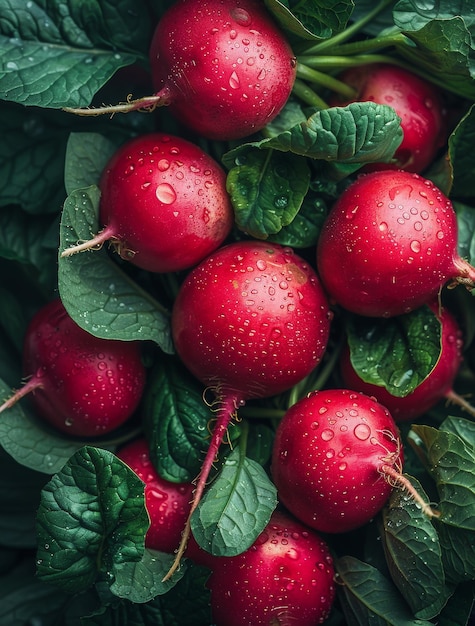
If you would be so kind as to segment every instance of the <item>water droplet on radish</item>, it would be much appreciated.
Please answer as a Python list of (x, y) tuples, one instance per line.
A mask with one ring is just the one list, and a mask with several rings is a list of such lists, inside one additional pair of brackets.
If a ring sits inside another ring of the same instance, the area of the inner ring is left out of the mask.
[(370, 437), (371, 431), (370, 427), (366, 424), (360, 423), (362, 424), (359, 424), (355, 427), (353, 432), (356, 438), (362, 441), (366, 440)]
[[(233, 20), (237, 23), (242, 26), (250, 26), (252, 22), (252, 18), (248, 11), (240, 7), (235, 7), (237, 8), (232, 9), (230, 13)], [(244, 39), (243, 42), (244, 44)]]
[(238, 76), (236, 72), (234, 71), (233, 71), (229, 79), (229, 84), (232, 89), (239, 89), (240, 87), (240, 81)]
[(156, 187), (156, 196), (158, 200), (164, 204), (168, 205), (173, 203), (176, 199), (176, 193), (174, 189), (170, 184), (166, 183), (162, 183)]
[(157, 165), (159, 170), (163, 172), (168, 170), (170, 166), (170, 163), (168, 159), (160, 159)]
[(421, 250), (421, 245), (420, 241), (416, 240), (412, 240), (414, 241), (411, 241), (410, 246), (411, 250), (415, 253), (419, 253)]
[(334, 434), (333, 430), (329, 429), (324, 429), (321, 434), (321, 438), (325, 441), (329, 441), (333, 438)]

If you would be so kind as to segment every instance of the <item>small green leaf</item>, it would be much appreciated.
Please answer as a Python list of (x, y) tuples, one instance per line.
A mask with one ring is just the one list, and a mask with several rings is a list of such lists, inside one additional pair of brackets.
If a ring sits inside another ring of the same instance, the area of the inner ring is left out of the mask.
[(60, 587), (64, 591), (74, 593), (84, 590), (93, 585), (100, 572), (112, 583), (122, 564), (141, 560), (144, 550), (144, 538), (150, 524), (144, 501), (144, 484), (135, 473), (109, 451), (89, 446), (85, 446), (76, 452), (66, 464), (43, 488), (37, 516), (38, 547), (37, 554), (37, 570), (39, 578)]
[(441, 324), (429, 307), (424, 306), (410, 313), (392, 318), (386, 319), (365, 318), (360, 316), (348, 316), (346, 325), (352, 365), (360, 377), (365, 381), (385, 388), (394, 396), (403, 397), (412, 392), (430, 373), (439, 359), (441, 347)]
[(261, 466), (257, 463), (244, 455), (239, 446), (226, 459), (218, 476), (205, 493), (197, 509), (192, 516), (191, 521), (192, 532), (198, 544), (207, 551), (217, 556), (234, 556), (241, 553), (251, 546), (266, 526), (277, 503), (277, 490)]
[(295, 1), (285, 2), (278, 0), (264, 0), (267, 7), (272, 12), (283, 28), (303, 39), (319, 40), (328, 38), (344, 29), (351, 15), (354, 5), (351, 0), (314, 0), (310, 2), (301, 2)]
[(159, 360), (149, 375), (147, 388), (144, 395), (142, 412), (147, 439), (149, 443), (151, 460), (159, 475), (172, 482), (190, 482), (199, 474), (203, 457), (203, 451), (207, 449), (209, 432), (208, 424), (214, 417), (212, 410), (203, 400), (203, 386), (176, 360), (170, 356)]
[(174, 562), (174, 555), (161, 553), (150, 549), (146, 549), (140, 561), (127, 561), (117, 565), (115, 569), (115, 579), (110, 588), (115, 595), (135, 603), (146, 603), (158, 596), (167, 593), (185, 574), (188, 565), (184, 562), (170, 580), (162, 581)]
[(117, 148), (116, 144), (109, 139), (98, 133), (88, 132), (72, 132), (69, 137), (66, 148), (66, 153), (64, 167), (65, 186), (67, 194), (71, 194), (76, 190), (99, 184), (101, 174), (107, 163), (114, 153)]
[[(108, 255), (106, 249), (82, 252), (69, 257), (59, 257), (58, 280), (60, 296), (67, 311), (80, 327), (96, 336), (108, 339), (129, 340), (151, 340), (158, 344), (165, 352), (171, 352), (172, 348), (169, 324), (169, 317), (152, 297), (126, 274)], [(60, 252), (79, 241), (86, 241), (98, 232), (98, 212), (100, 192), (96, 185), (85, 189), (76, 190), (65, 200), (60, 229)]]
[[(35, 419), (23, 411), (22, 405), (18, 403), (2, 413), (0, 420), (0, 444), (17, 462), (38, 472), (52, 474), (60, 470), (68, 460), (84, 443), (63, 437), (42, 425)], [(12, 395), (12, 390), (0, 379), (0, 396), (3, 400)]]
[(430, 626), (431, 622), (415, 618), (395, 586), (374, 567), (351, 556), (345, 556), (336, 560), (335, 564), (340, 584), (340, 599), (342, 603), (342, 608), (348, 624), (363, 626), (370, 624), (380, 626)]
[(238, 162), (228, 173), (226, 186), (234, 208), (236, 224), (243, 231), (257, 238), (264, 239), (270, 234), (276, 233), (292, 222), (299, 210), (310, 184), (310, 171), (305, 159), (297, 155), (288, 155), (271, 150), (263, 151), (250, 147), (246, 152), (240, 152)]
[[(383, 511), (382, 520), (384, 530), (382, 537), (389, 569), (393, 581), (400, 591), (416, 617), (426, 619), (436, 617), (447, 601), (452, 592), (446, 585), (438, 534), (430, 519), (424, 514), (416, 503), (409, 500), (403, 490), (395, 489), (392, 494), (387, 506)], [(415, 478), (407, 477), (426, 501), (428, 500), (419, 482)]]
[(420, 424), (414, 424), (411, 428), (422, 441), (425, 447), (425, 453), (429, 469), (436, 483), (440, 500), (441, 521), (451, 525), (473, 531), (475, 527), (475, 476), (473, 469), (475, 462), (475, 448), (465, 444), (464, 440), (455, 434)]

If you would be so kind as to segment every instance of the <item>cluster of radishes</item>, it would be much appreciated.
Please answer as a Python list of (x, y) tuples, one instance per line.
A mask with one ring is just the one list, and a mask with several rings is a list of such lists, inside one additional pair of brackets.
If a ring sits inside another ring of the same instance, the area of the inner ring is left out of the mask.
[[(431, 161), (445, 134), (443, 105), (427, 86), (418, 109), (404, 99), (405, 74), (385, 66), (378, 70), (390, 81), (382, 93), (360, 93), (360, 98), (388, 101), (396, 79), (405, 139), (392, 166), (375, 166), (357, 178), (336, 201), (321, 232), (313, 265), (288, 248), (256, 240), (232, 240), (233, 212), (226, 190), (226, 175), (221, 166), (193, 142), (161, 132), (139, 137), (123, 145), (108, 164), (101, 179), (100, 232), (90, 241), (63, 251), (63, 256), (84, 252), (108, 241), (122, 258), (148, 272), (186, 272), (171, 313), (172, 334), (177, 355), (194, 376), (215, 393), (220, 405), (197, 484), (173, 484), (159, 477), (150, 460), (147, 440), (134, 440), (117, 453), (144, 481), (146, 504), (151, 521), (145, 545), (164, 552), (178, 551), (175, 568), (183, 555), (209, 566), (214, 622), (219, 625), (298, 623), (312, 625), (326, 620), (336, 594), (331, 550), (318, 533), (340, 533), (363, 526), (381, 510), (395, 485), (409, 488), (402, 474), (403, 449), (395, 419), (410, 419), (450, 393), (461, 360), (460, 331), (453, 316), (433, 304), (444, 285), (475, 284), (475, 269), (458, 256), (455, 212), (449, 200), (435, 185), (418, 173)], [(407, 398), (399, 399), (358, 379), (346, 351), (340, 368), (345, 388), (314, 391), (288, 409), (276, 431), (271, 472), (281, 504), (251, 548), (236, 557), (215, 557), (196, 544), (190, 533), (190, 518), (200, 502), (214, 462), (231, 420), (247, 401), (284, 393), (312, 373), (325, 356), (335, 307), (358, 315), (378, 317), (399, 316), (428, 303), (442, 324), (441, 356), (431, 375)], [(258, 131), (279, 113), (291, 93), (296, 64), (292, 50), (259, 1), (202, 0), (198, 6), (178, 0), (160, 21), (150, 50), (157, 96), (132, 105), (136, 108), (167, 104), (180, 120), (202, 137), (234, 140)], [(39, 415), (61, 431), (85, 439), (110, 433), (136, 413), (147, 378), (139, 343), (100, 340), (78, 327), (58, 300), (43, 308), (32, 321), (25, 338), (24, 371), (29, 380), (0, 410), (5, 410), (28, 393)], [(212, 13), (214, 26), (205, 38), (195, 26), (199, 17)], [(376, 73), (363, 72), (355, 80), (366, 81)], [(414, 116), (418, 118), (418, 138), (412, 132)], [(429, 128), (430, 146), (421, 129)], [(413, 95), (415, 78), (406, 88)], [(410, 105), (415, 115), (404, 115)]]

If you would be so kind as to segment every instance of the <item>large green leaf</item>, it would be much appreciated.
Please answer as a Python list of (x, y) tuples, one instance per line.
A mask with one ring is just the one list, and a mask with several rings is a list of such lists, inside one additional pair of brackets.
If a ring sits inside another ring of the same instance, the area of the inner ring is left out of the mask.
[(43, 488), (37, 518), (38, 547), (37, 552), (37, 569), (40, 579), (54, 584), (67, 592), (77, 593), (93, 585), (100, 573), (111, 586), (125, 563), (141, 561), (144, 551), (144, 538), (149, 525), (149, 520), (144, 501), (144, 484), (135, 473), (109, 451), (86, 445), (76, 452), (67, 463)]
[(403, 397), (409, 394), (429, 375), (439, 359), (441, 347), (441, 324), (429, 307), (425, 306), (407, 314), (388, 319), (375, 319), (358, 316), (348, 316), (346, 325), (352, 365), (360, 377), (365, 381), (385, 388), (394, 396)]
[(436, 482), (440, 500), (441, 522), (471, 531), (475, 531), (475, 475), (473, 469), (475, 465), (475, 449), (473, 445), (468, 445), (458, 435), (425, 425), (419, 424), (414, 424), (411, 429), (420, 439), (424, 446), (424, 451), (429, 469)]
[(1, 0), (0, 5), (0, 98), (28, 105), (56, 108), (66, 106), (85, 106), (90, 104), (95, 94), (120, 67), (126, 66), (146, 57), (151, 29), (146, 3), (137, 4), (131, 0), (90, 0), (86, 2), (65, 3), (60, 0), (32, 0), (26, 3)]
[(336, 560), (336, 568), (341, 585), (338, 587), (343, 610), (347, 621), (348, 626), (365, 626), (369, 624), (377, 626), (430, 626), (431, 622), (415, 618), (395, 586), (374, 567), (351, 556), (345, 556)]
[[(442, 552), (437, 532), (431, 521), (414, 501), (408, 501), (407, 496), (402, 490), (394, 489), (387, 507), (383, 510), (382, 523), (384, 531), (382, 537), (389, 569), (393, 581), (411, 608), (416, 618), (431, 619), (438, 615), (453, 591), (446, 586), (442, 557)], [(412, 484), (427, 502), (427, 497), (416, 479), (408, 477)]]
[(92, 185), (99, 185), (101, 174), (109, 159), (111, 158), (118, 146), (111, 140), (98, 133), (90, 132), (72, 132), (68, 139), (64, 164), (64, 174), (66, 193), (71, 195), (75, 190), (88, 187)]
[(150, 458), (159, 475), (172, 482), (190, 482), (199, 474), (203, 457), (203, 451), (207, 449), (209, 433), (208, 425), (214, 417), (212, 410), (203, 400), (203, 386), (176, 360), (171, 357), (159, 358), (154, 368), (149, 374), (147, 388), (144, 395), (142, 412), (145, 430), (150, 450)]
[(205, 493), (197, 509), (191, 517), (191, 526), (194, 538), (203, 549), (217, 556), (234, 556), (243, 552), (251, 546), (266, 526), (277, 503), (277, 489), (270, 480), (261, 465), (246, 456), (244, 451), (240, 445), (232, 451), (225, 461), (218, 476)]
[[(84, 251), (69, 257), (59, 257), (58, 279), (60, 295), (64, 305), (71, 317), (83, 328), (95, 336), (111, 339), (126, 340), (152, 340), (166, 352), (172, 351), (169, 323), (169, 317), (151, 295), (130, 278), (108, 255), (107, 250)], [(72, 192), (65, 201), (60, 228), (60, 252), (80, 241), (86, 241), (98, 232), (98, 218), (100, 191), (95, 185), (84, 189), (79, 189)]]
[(294, 34), (304, 39), (326, 39), (339, 32), (346, 26), (354, 6), (352, 0), (308, 0), (304, 2), (295, 1), (285, 2), (278, 0), (264, 0), (265, 4), (284, 28)]

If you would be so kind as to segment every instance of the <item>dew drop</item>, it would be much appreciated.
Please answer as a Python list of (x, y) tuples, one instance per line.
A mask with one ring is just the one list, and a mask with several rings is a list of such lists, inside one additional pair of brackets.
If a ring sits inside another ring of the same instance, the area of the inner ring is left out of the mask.
[(168, 159), (160, 159), (158, 162), (158, 169), (163, 172), (168, 170), (170, 166), (170, 161), (169, 163)]
[(421, 245), (420, 241), (416, 240), (412, 240), (414, 241), (411, 241), (410, 246), (411, 250), (415, 253), (419, 253), (421, 250)]
[(170, 184), (166, 183), (161, 183), (163, 184), (158, 185), (156, 191), (156, 196), (158, 200), (164, 204), (168, 205), (173, 203), (176, 199), (176, 193), (174, 189)]
[(229, 84), (232, 89), (239, 89), (240, 87), (240, 81), (238, 76), (236, 72), (234, 71), (233, 71), (229, 79)]
[(371, 431), (370, 427), (366, 424), (361, 423), (354, 428), (354, 434), (356, 438), (362, 441), (366, 440), (369, 438)]
[(325, 441), (329, 441), (333, 438), (334, 434), (333, 430), (329, 429), (324, 429), (321, 434), (321, 438)]
[(240, 7), (236, 7), (231, 10), (231, 16), (233, 20), (242, 26), (250, 26), (252, 21), (251, 16), (248, 11)]

